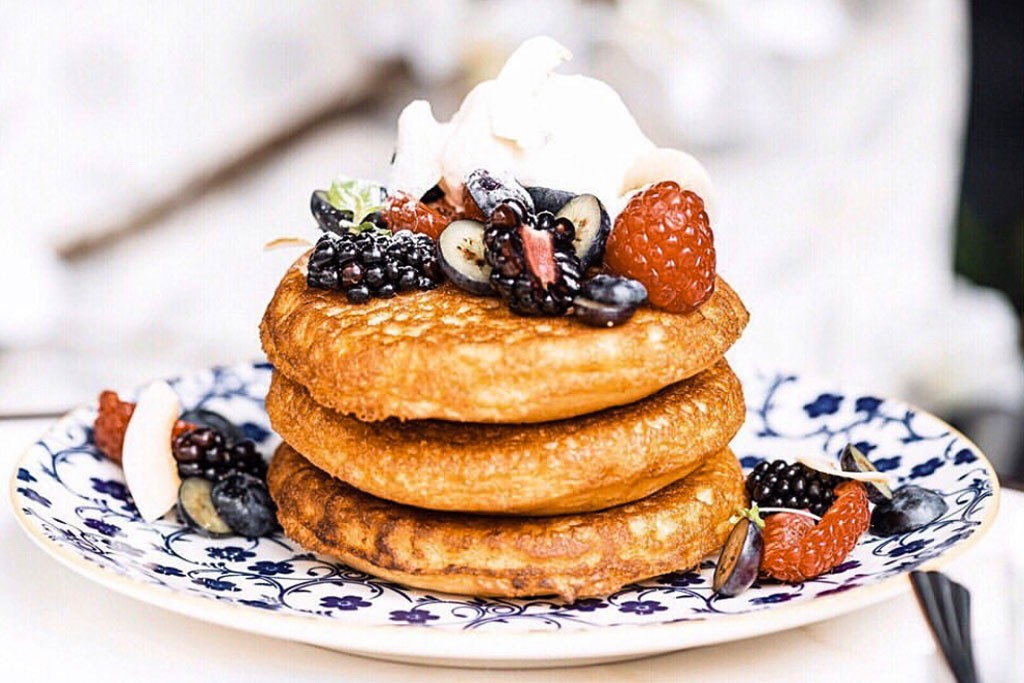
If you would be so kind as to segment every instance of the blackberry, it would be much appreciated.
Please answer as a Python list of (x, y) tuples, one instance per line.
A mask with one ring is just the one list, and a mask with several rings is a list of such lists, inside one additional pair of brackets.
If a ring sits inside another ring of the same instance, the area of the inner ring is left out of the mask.
[(359, 233), (345, 232), (340, 234), (326, 233), (320, 237), (309, 258), (307, 283), (310, 287), (344, 292), (351, 303), (366, 303), (371, 297), (388, 298), (402, 292), (433, 289), (441, 282), (442, 276), (434, 241), (427, 236), (404, 230), (391, 234), (376, 230), (367, 230)]
[(202, 427), (185, 432), (175, 438), (172, 444), (172, 452), (177, 463), (179, 476), (184, 479), (190, 477), (200, 477), (216, 482), (233, 473), (240, 472), (249, 474), (259, 478), (265, 477), (267, 467), (265, 462), (252, 441), (246, 440), (229, 446), (220, 433), (210, 428)]
[(746, 489), (749, 497), (761, 507), (779, 507), (808, 510), (817, 516), (823, 516), (834, 500), (834, 490), (838, 482), (835, 477), (812, 469), (800, 463), (788, 463), (782, 460), (776, 460), (772, 462), (765, 461), (757, 465), (747, 478)]
[(492, 268), (490, 283), (514, 313), (531, 316), (540, 315), (555, 316), (564, 314), (571, 306), (580, 288), (581, 266), (574, 249), (575, 228), (569, 219), (558, 218), (546, 211), (532, 215), (521, 202), (512, 200), (498, 205), (491, 214), (484, 232), (485, 259)]

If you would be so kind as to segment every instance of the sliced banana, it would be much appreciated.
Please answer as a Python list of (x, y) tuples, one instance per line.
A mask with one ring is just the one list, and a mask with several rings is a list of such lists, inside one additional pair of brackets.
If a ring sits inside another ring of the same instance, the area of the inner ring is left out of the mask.
[(656, 148), (640, 155), (635, 159), (625, 174), (620, 192), (621, 197), (651, 184), (664, 181), (675, 181), (684, 189), (689, 190), (701, 197), (704, 202), (706, 212), (713, 228), (716, 215), (716, 206), (713, 186), (706, 170), (696, 158), (679, 150), (668, 148)]
[(141, 394), (125, 432), (122, 463), (126, 484), (141, 516), (148, 522), (156, 521), (176, 505), (180, 480), (171, 447), (173, 427), (181, 412), (180, 402), (176, 393), (166, 382), (158, 381), (149, 385)]

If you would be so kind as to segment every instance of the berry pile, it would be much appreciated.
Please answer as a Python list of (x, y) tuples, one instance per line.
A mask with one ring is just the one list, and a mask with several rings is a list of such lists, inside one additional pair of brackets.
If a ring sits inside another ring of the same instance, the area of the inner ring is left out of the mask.
[(259, 478), (265, 477), (267, 468), (262, 456), (258, 453), (253, 442), (246, 440), (229, 446), (222, 434), (208, 427), (202, 427), (185, 432), (174, 439), (172, 446), (172, 452), (177, 464), (178, 474), (183, 478), (197, 476), (216, 482), (235, 472), (243, 472)]
[(763, 508), (767, 507), (801, 509), (808, 510), (819, 517), (824, 515), (834, 500), (834, 489), (837, 483), (834, 477), (812, 469), (800, 463), (788, 463), (780, 459), (773, 462), (764, 461), (757, 465), (747, 478), (746, 489), (751, 501)]
[(549, 211), (533, 215), (522, 205), (513, 200), (499, 205), (492, 212), (483, 235), (486, 261), (491, 268), (490, 283), (513, 312), (522, 315), (562, 315), (571, 307), (580, 287), (581, 269), (574, 248), (575, 229), (572, 222), (564, 218), (557, 219)]
[(716, 255), (712, 233), (703, 200), (691, 191), (681, 189), (677, 182), (668, 181), (658, 183), (632, 197), (617, 219), (607, 243), (605, 261), (612, 272), (638, 280), (645, 286), (652, 304), (672, 312), (684, 313), (696, 309), (712, 295), (715, 285)]
[(372, 297), (389, 298), (401, 292), (432, 289), (440, 283), (442, 277), (434, 243), (428, 236), (407, 231), (401, 231), (392, 235), (374, 230), (367, 230), (362, 232), (324, 233), (309, 256), (307, 282), (310, 287), (344, 292), (351, 303), (364, 303)]

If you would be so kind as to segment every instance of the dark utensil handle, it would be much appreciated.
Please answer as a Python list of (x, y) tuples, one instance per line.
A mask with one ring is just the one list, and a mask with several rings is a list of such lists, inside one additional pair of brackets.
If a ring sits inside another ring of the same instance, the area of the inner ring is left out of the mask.
[(947, 663), (958, 683), (978, 683), (978, 679), (971, 638), (970, 594), (966, 588), (938, 572), (924, 572), (914, 571), (910, 575), (915, 594)]

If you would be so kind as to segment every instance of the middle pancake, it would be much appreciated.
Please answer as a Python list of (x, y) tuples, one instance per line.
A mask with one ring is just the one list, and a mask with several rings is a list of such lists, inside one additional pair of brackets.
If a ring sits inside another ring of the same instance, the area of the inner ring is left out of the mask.
[(364, 422), (320, 406), (303, 387), (275, 371), (266, 401), (267, 413), (276, 432), (315, 466), (361, 490), (387, 500), (428, 509), (495, 514), (552, 515), (594, 511), (640, 499), (692, 472), (708, 457), (724, 448), (740, 428), (745, 414), (741, 385), (727, 363), (723, 359), (701, 373), (638, 402), (567, 420), (535, 424), (468, 424), (432, 420)]

